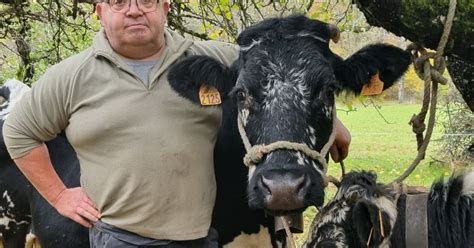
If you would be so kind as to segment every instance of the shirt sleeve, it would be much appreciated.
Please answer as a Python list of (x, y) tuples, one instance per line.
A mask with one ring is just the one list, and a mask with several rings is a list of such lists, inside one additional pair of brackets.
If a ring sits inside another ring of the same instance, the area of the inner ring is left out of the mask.
[(68, 78), (60, 75), (65, 74), (58, 70), (58, 66), (55, 66), (50, 69), (33, 85), (32, 89), (23, 96), (17, 103), (4, 123), (3, 128), (3, 137), (8, 151), (13, 159), (17, 159), (26, 155), (33, 149), (39, 146), (44, 142), (52, 139), (63, 130), (65, 129), (68, 123), (68, 113), (67, 92), (66, 86)]

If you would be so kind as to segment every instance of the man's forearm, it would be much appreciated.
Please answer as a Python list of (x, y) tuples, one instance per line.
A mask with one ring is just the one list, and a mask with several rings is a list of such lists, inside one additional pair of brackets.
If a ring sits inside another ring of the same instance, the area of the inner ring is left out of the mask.
[(42, 145), (33, 149), (30, 153), (20, 158), (14, 160), (17, 165), (22, 172), (33, 185), (42, 196), (53, 206), (61, 192), (63, 192), (66, 188), (64, 184), (55, 171), (52, 165), (46, 145)]

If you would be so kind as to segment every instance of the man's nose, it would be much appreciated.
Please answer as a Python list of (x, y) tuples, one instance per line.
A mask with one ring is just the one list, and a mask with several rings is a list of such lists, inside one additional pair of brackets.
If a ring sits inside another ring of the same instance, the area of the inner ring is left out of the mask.
[(131, 0), (130, 3), (129, 10), (125, 13), (128, 15), (139, 15), (143, 14), (142, 10), (138, 7), (138, 0)]

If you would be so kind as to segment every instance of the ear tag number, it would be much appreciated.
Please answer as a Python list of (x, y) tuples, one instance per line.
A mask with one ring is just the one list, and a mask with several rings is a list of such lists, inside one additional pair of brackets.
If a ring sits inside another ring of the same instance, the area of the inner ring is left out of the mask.
[(369, 84), (363, 85), (361, 93), (361, 95), (366, 96), (378, 95), (382, 93), (384, 84), (384, 82), (380, 80), (379, 75), (380, 74), (376, 74), (372, 76), (370, 81)]
[(221, 104), (221, 99), (219, 91), (214, 87), (209, 87), (203, 84), (204, 85), (201, 85), (199, 92), (199, 96), (201, 105), (206, 106), (217, 105)]

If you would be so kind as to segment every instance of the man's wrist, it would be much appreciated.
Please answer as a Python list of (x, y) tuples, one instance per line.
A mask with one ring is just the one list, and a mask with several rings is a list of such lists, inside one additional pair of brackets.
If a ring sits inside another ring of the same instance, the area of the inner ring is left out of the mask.
[(62, 187), (62, 189), (55, 195), (51, 201), (50, 201), (47, 199), (54, 208), (56, 204), (63, 195), (67, 189), (66, 187)]

